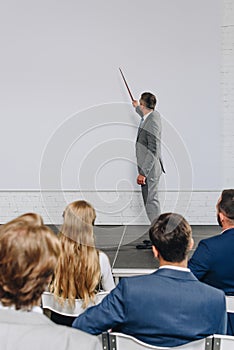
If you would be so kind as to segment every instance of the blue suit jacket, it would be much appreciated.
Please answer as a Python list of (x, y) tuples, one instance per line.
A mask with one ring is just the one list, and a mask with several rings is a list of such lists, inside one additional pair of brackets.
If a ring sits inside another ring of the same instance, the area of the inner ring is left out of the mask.
[(118, 331), (131, 335), (149, 344), (161, 346), (178, 346), (193, 340), (202, 338), (214, 333), (219, 333), (224, 334), (226, 330), (226, 309), (224, 293), (198, 281), (191, 272), (174, 270), (164, 268), (158, 270), (152, 274), (142, 276), (123, 278), (114, 290), (98, 305), (88, 309), (74, 321), (73, 327), (80, 329), (92, 334), (98, 334), (111, 328)]
[(199, 280), (217, 288), (222, 289), (226, 293), (234, 293), (234, 229), (227, 229), (222, 234), (200, 241), (198, 246), (189, 262), (189, 267), (193, 273)]
[[(234, 294), (234, 228), (225, 231), (221, 234), (201, 241), (189, 262), (189, 266), (191, 270), (198, 279), (203, 282), (210, 285), (223, 290), (227, 294)], [(227, 334), (234, 335), (234, 314), (228, 313), (228, 323)]]

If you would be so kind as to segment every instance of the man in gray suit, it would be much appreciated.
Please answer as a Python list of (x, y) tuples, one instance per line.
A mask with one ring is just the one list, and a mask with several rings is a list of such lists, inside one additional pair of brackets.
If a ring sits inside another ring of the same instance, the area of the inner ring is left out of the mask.
[(76, 330), (63, 326), (56, 325), (43, 314), (40, 305), (41, 294), (47, 286), (55, 268), (60, 251), (60, 244), (58, 239), (52, 231), (45, 226), (38, 226), (30, 224), (21, 219), (17, 219), (9, 223), (1, 226), (0, 231), (0, 349), (29, 350), (33, 349), (36, 350), (99, 350), (102, 348), (97, 338)]
[(164, 172), (161, 156), (161, 118), (159, 112), (154, 110), (156, 105), (156, 98), (151, 92), (144, 92), (141, 96), (139, 103), (135, 99), (132, 105), (136, 108), (136, 112), (140, 115), (141, 119), (136, 140), (136, 153), (138, 172), (137, 182), (141, 187), (143, 199), (147, 215), (151, 223), (160, 215), (160, 205), (158, 197), (158, 187), (159, 181), (162, 171)]

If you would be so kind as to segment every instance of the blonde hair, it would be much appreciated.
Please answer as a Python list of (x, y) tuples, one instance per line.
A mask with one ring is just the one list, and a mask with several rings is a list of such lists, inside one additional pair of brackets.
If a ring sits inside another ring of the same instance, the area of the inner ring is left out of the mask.
[(54, 277), (49, 290), (54, 293), (59, 299), (62, 304), (67, 298), (71, 306), (74, 306), (76, 297), (83, 299), (83, 307), (85, 308), (94, 299), (101, 276), (99, 260), (99, 252), (95, 247), (93, 230), (93, 226), (96, 216), (94, 208), (88, 203), (86, 201), (80, 200), (72, 203), (67, 206), (64, 212), (64, 222), (59, 235), (62, 247), (62, 251), (60, 255)]
[(14, 221), (0, 227), (0, 301), (5, 306), (15, 306), (16, 309), (30, 310), (33, 306), (38, 305), (41, 295), (49, 283), (54, 271), (60, 251), (60, 242), (54, 233), (47, 226), (33, 226), (23, 221)]

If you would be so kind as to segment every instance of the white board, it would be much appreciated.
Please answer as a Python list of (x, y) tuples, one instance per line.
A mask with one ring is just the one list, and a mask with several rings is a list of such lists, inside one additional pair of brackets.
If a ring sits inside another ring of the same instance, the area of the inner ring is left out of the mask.
[(167, 174), (162, 178), (161, 187), (167, 189), (215, 189), (220, 187), (221, 180), (220, 91), (220, 5), (218, 0), (152, 0), (131, 2), (106, 0), (81, 2), (73, 0), (67, 1), (43, 0), (39, 2), (11, 0), (1, 4), (0, 18), (1, 42), (0, 68), (1, 120), (0, 156), (1, 166), (0, 189), (40, 189), (123, 190), (139, 188), (135, 185), (136, 170), (134, 144), (139, 119), (131, 106), (128, 95), (118, 70), (119, 66), (123, 69), (133, 94), (138, 99), (142, 91), (151, 91), (158, 96), (158, 108), (163, 120), (163, 156)]

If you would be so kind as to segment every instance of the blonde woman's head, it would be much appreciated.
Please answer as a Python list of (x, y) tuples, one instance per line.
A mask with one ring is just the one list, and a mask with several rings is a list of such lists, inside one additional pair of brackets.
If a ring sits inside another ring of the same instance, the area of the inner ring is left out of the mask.
[(79, 298), (83, 299), (83, 307), (86, 307), (94, 299), (101, 276), (99, 260), (99, 253), (95, 246), (94, 240), (93, 227), (96, 216), (95, 210), (92, 205), (83, 200), (79, 200), (69, 204), (64, 211), (64, 222), (61, 228), (60, 239), (62, 246), (62, 252), (59, 258), (55, 273), (54, 278), (51, 284), (50, 289), (56, 296), (61, 297), (60, 301), (63, 302), (63, 300), (68, 299), (70, 304), (74, 306), (75, 299)]
[(71, 203), (67, 206), (63, 214), (64, 218), (64, 222), (61, 229), (62, 234), (71, 239), (75, 241), (79, 244), (86, 245), (94, 246), (93, 227), (96, 217), (95, 209), (87, 202), (83, 200), (79, 200)]

